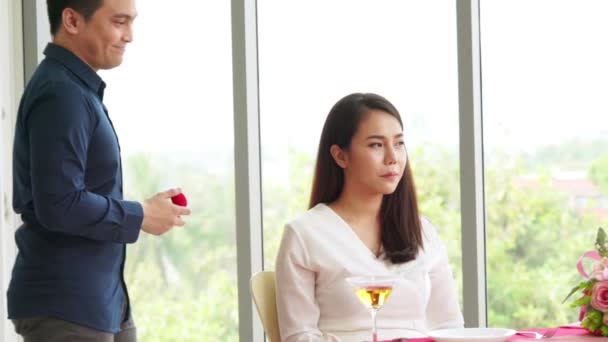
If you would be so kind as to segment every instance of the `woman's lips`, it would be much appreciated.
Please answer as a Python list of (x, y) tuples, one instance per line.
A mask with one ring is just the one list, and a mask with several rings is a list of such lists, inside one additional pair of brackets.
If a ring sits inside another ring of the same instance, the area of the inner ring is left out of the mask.
[(398, 173), (395, 173), (392, 172), (384, 174), (380, 177), (386, 178), (384, 179), (392, 180), (398, 177), (399, 176)]

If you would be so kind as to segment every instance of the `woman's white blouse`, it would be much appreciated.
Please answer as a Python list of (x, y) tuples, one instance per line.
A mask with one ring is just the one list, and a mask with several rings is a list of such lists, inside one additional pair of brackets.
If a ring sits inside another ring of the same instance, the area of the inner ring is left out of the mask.
[(380, 340), (401, 337), (426, 337), (426, 332), (433, 329), (462, 327), (464, 323), (458, 302), (456, 289), (445, 248), (431, 223), (422, 217), (424, 249), (420, 250), (416, 260), (401, 264), (393, 264), (373, 254), (344, 220), (325, 204), (319, 204), (288, 223), (285, 228), (276, 261), (276, 293), (278, 316), (281, 338), (283, 342), (317, 341), (328, 341), (359, 342), (371, 339), (371, 318), (369, 310), (365, 308), (346, 281), (346, 277), (360, 275), (399, 275), (400, 279), (394, 286), (393, 290), (383, 307), (378, 312), (377, 323)]

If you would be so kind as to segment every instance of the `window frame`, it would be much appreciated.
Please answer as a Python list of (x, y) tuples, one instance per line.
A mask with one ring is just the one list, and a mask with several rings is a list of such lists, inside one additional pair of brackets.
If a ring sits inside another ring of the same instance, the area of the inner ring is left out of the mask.
[(481, 63), (479, 9), (479, 0), (457, 0), (457, 31), (459, 102), (460, 144), (460, 179), (461, 201), (461, 237), (462, 259), (463, 289), (463, 313), (466, 327), (487, 327), (487, 303), (485, 214), (482, 111), (481, 90)]
[[(0, 312), (3, 317), (7, 317), (6, 290), (10, 281), (11, 271), (16, 255), (16, 247), (14, 241), (14, 234), (19, 218), (14, 213), (12, 207), (12, 148), (15, 122), (19, 99), (24, 87), (24, 65), (22, 9), (21, 1), (0, 0), (0, 22), (2, 26), (0, 33), (0, 74), (6, 75), (0, 86), (1, 113), (0, 122), (0, 170), (0, 281), (3, 291), (0, 300)], [(21, 341), (22, 339), (16, 335), (12, 324), (9, 319), (5, 319), (0, 326), (0, 340), (7, 341)]]
[[(258, 71), (257, 0), (231, 0), (233, 84), (235, 179), (238, 296), (239, 310), (239, 335), (241, 340), (264, 341), (263, 330), (256, 313), (249, 289), (249, 280), (254, 273), (263, 270), (263, 244), (261, 154)], [(483, 155), (479, 23), (479, 0), (456, 0), (459, 98), (461, 221), (463, 280), (463, 312), (467, 326), (486, 327), (487, 317), (485, 261), (485, 220), (483, 170)], [(9, 16), (12, 26), (11, 36), (13, 43), (11, 47), (14, 51), (10, 71), (23, 77), (12, 77), (11, 92), (14, 102), (10, 109), (12, 123), (16, 114), (16, 104), (22, 92), (24, 80), (28, 79), (42, 56), (41, 52), (50, 36), (46, 27), (46, 5), (42, 0), (17, 2), (0, 0), (4, 8), (13, 3), (10, 14), (23, 14)], [(2, 268), (0, 277), (5, 290), (16, 250), (13, 241), (3, 226), (0, 235), (2, 246)], [(10, 155), (1, 154), (3, 179), (10, 179), (11, 165)], [(13, 334), (7, 339), (13, 328), (7, 324), (3, 324), (0, 333), (8, 341), (17, 339)], [(15, 227), (16, 217), (11, 214), (12, 220), (6, 224)]]

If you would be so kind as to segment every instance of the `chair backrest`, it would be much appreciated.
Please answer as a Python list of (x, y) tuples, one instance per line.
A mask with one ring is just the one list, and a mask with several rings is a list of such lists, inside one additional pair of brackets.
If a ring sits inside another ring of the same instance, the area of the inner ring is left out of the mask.
[(253, 275), (250, 281), (250, 290), (259, 315), (268, 339), (272, 342), (280, 342), (276, 304), (275, 291), (275, 273), (272, 271), (261, 271)]

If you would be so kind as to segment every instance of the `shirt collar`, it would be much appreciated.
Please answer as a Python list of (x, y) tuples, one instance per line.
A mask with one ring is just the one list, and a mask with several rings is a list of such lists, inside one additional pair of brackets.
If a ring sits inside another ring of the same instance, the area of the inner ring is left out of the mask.
[(49, 43), (44, 50), (44, 54), (49, 58), (51, 58), (59, 62), (65, 66), (103, 99), (104, 90), (106, 85), (98, 74), (88, 65), (73, 53), (69, 50), (56, 44)]

